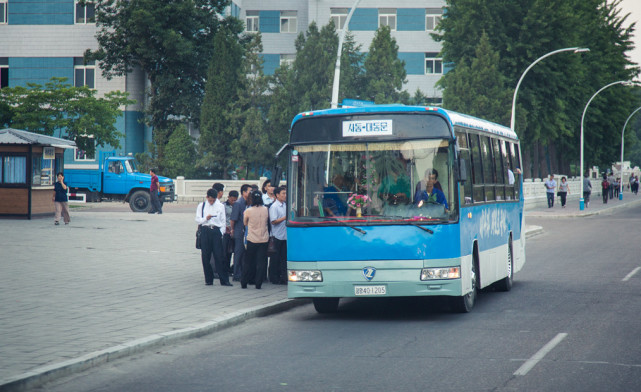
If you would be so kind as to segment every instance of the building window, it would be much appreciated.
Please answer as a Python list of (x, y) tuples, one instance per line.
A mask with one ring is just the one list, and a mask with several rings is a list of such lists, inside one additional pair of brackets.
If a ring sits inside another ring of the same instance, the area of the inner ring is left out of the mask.
[(258, 32), (259, 30), (259, 11), (246, 11), (246, 31), (249, 32)]
[(7, 23), (8, 13), (8, 0), (0, 0), (0, 24), (5, 24)]
[(426, 8), (426, 31), (434, 31), (438, 25), (442, 17), (442, 12), (443, 12), (441, 8)]
[(3, 156), (2, 159), (2, 184), (26, 184), (27, 175), (26, 170), (26, 156)]
[(8, 58), (6, 57), (0, 57), (0, 88), (8, 87), (9, 77)]
[(443, 62), (442, 58), (438, 57), (438, 53), (434, 52), (429, 52), (425, 54), (425, 74), (443, 74)]
[(379, 10), (379, 28), (383, 26), (389, 26), (391, 31), (396, 31), (396, 9), (391, 8), (383, 8)]
[(74, 86), (79, 87), (86, 86), (91, 89), (95, 89), (95, 61), (84, 62), (84, 59), (81, 57), (75, 57), (74, 60)]
[(350, 11), (346, 8), (333, 8), (331, 9), (330, 20), (334, 20), (334, 24), (337, 31), (342, 31), (344, 28), (345, 23), (348, 15), (348, 11)]
[(75, 24), (88, 24), (95, 23), (95, 3), (91, 1), (80, 1), (76, 0), (75, 5)]
[(283, 65), (292, 66), (295, 60), (296, 56), (295, 54), (281, 54), (280, 57), (280, 66), (285, 66)]
[(280, 18), (280, 33), (297, 33), (297, 11), (281, 11)]
[(54, 159), (45, 159), (42, 155), (34, 154), (32, 158), (32, 185), (43, 185), (41, 186), (53, 185), (54, 171)]
[[(75, 138), (77, 147), (74, 152), (74, 161), (95, 161), (95, 141), (93, 135), (82, 135)], [(87, 148), (92, 144), (93, 144), (93, 148)]]

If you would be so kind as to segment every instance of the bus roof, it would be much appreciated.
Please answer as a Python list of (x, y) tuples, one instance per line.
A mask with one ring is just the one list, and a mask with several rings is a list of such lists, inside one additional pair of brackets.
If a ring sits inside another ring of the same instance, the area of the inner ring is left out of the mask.
[(447, 119), (452, 125), (464, 127), (482, 131), (509, 138), (517, 140), (518, 136), (510, 128), (482, 119), (437, 107), (421, 106), (408, 106), (400, 104), (392, 104), (388, 105), (376, 105), (357, 107), (329, 109), (299, 113), (293, 120), (290, 127), (290, 130), (296, 122), (304, 118), (308, 118), (312, 116), (328, 116), (377, 113), (422, 112), (427, 112), (438, 113)]

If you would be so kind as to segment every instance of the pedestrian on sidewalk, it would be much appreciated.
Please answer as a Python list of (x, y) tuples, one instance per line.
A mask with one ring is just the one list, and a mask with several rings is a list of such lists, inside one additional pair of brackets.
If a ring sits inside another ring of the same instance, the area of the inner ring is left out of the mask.
[(614, 193), (615, 179), (612, 172), (611, 171), (607, 178), (608, 185), (608, 189), (609, 199), (611, 199), (614, 197)]
[(583, 180), (583, 196), (586, 209), (589, 205), (590, 198), (592, 189), (592, 186), (588, 174), (586, 174)]
[(268, 226), (269, 212), (263, 204), (262, 193), (257, 190), (252, 192), (251, 197), (251, 202), (252, 206), (245, 211), (244, 216), (244, 224), (247, 229), (247, 248), (243, 264), (241, 282), (241, 286), (244, 290), (249, 282), (254, 281), (256, 289), (261, 289), (264, 277), (266, 276), (267, 260), (267, 247), (269, 239)]
[(212, 188), (207, 191), (206, 200), (199, 204), (196, 210), (196, 222), (200, 225), (201, 235), (201, 257), (206, 285), (213, 285), (214, 277), (214, 271), (211, 264), (211, 258), (213, 254), (220, 281), (221, 286), (232, 286), (228, 278), (227, 269), (223, 267), (222, 240), (222, 236), (225, 230), (225, 210), (221, 202), (217, 199), (218, 191)]
[(150, 191), (151, 210), (147, 213), (152, 214), (156, 213), (158, 214), (162, 214), (162, 207), (159, 198), (158, 194), (159, 190), (159, 180), (156, 174), (156, 169), (152, 168), (150, 170), (151, 180)]
[(552, 208), (554, 204), (554, 198), (557, 185), (556, 181), (554, 179), (554, 175), (550, 173), (548, 181), (547, 179), (544, 184), (546, 188), (546, 193), (548, 204), (548, 208)]
[(602, 185), (602, 193), (603, 203), (607, 205), (609, 194), (610, 185), (607, 179), (607, 176), (604, 172), (603, 176), (602, 181), (601, 187)]
[[(224, 184), (217, 182), (212, 185), (212, 189), (214, 189), (217, 193), (217, 199), (221, 204), (224, 190)], [(219, 279), (219, 273), (218, 275), (217, 265), (215, 261), (213, 253), (212, 252), (211, 264), (213, 269), (214, 275), (214, 279)], [(221, 237), (222, 245), (221, 243), (222, 248), (223, 262), (224, 269), (226, 264), (225, 261), (226, 261), (225, 257), (226, 257), (224, 245), (224, 234), (222, 239)], [(227, 218), (227, 213), (225, 209), (225, 215)], [(226, 227), (225, 230), (226, 232)]]
[(242, 266), (245, 250), (245, 245), (244, 240), (245, 236), (244, 215), (247, 205), (247, 201), (249, 197), (251, 186), (247, 184), (242, 184), (240, 197), (233, 205), (230, 224), (234, 241), (234, 251), (233, 262), (234, 264), (233, 281), (241, 281)]
[(231, 215), (234, 203), (237, 201), (239, 194), (237, 190), (233, 190), (228, 193), (227, 199), (224, 204), (226, 216), (226, 229), (225, 233), (223, 237), (223, 250), (225, 254), (225, 266), (228, 267), (229, 274), (232, 275), (233, 271), (231, 262), (234, 249), (234, 245), (233, 232), (231, 228)]
[(620, 192), (621, 180), (621, 179), (617, 177), (615, 180), (614, 187), (614, 197), (617, 198), (618, 198)]
[(55, 211), (54, 224), (59, 225), (61, 214), (64, 220), (66, 226), (70, 221), (67, 192), (68, 188), (64, 181), (64, 176), (62, 172), (58, 172), (57, 175), (57, 181), (54, 185), (54, 197), (51, 199), (54, 201)]
[(562, 208), (565, 208), (567, 195), (571, 192), (570, 191), (569, 185), (565, 176), (562, 176), (560, 184), (559, 182), (558, 194), (561, 199), (561, 202)]
[(287, 284), (287, 250), (286, 215), (286, 199), (287, 195), (286, 190), (282, 187), (277, 187), (274, 192), (276, 200), (269, 209), (269, 217), (271, 226), (271, 230), (276, 246), (276, 254), (271, 257), (269, 267), (270, 271), (269, 275), (270, 279), (273, 284)]

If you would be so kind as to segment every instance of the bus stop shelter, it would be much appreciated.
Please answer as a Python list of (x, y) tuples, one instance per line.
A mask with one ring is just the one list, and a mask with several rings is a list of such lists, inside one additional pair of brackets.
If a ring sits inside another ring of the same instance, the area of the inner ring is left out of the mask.
[(23, 218), (30, 219), (34, 217), (53, 216), (55, 209), (52, 198), (57, 172), (62, 172), (64, 163), (64, 150), (68, 148), (75, 148), (76, 144), (72, 141), (11, 128), (0, 129), (0, 218)]

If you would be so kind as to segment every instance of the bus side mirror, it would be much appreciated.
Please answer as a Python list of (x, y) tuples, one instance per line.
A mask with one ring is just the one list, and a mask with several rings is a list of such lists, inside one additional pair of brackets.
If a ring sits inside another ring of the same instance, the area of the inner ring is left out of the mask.
[(459, 178), (459, 182), (464, 183), (468, 180), (467, 169), (466, 161), (463, 159), (459, 159)]

